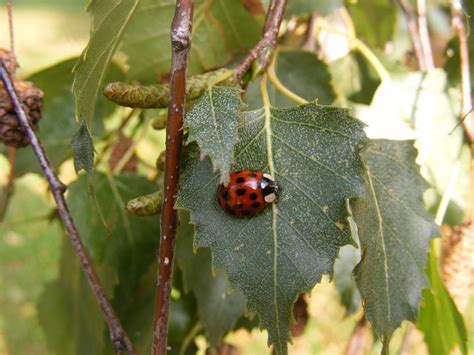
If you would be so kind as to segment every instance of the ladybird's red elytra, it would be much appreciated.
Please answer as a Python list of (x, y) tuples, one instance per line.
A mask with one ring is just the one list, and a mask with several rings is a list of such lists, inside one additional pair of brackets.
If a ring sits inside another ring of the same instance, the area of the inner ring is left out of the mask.
[(264, 209), (265, 205), (275, 201), (278, 195), (279, 190), (279, 186), (269, 174), (264, 174), (263, 172), (254, 170), (241, 170), (230, 173), (230, 177), (228, 185), (220, 184), (217, 191), (217, 198), (220, 205), (227, 213), (238, 218), (244, 218), (254, 216), (258, 214)]

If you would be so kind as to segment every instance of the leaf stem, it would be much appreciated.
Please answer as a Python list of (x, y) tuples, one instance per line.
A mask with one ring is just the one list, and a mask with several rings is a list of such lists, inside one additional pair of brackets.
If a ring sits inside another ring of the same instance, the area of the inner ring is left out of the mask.
[(251, 49), (240, 63), (235, 67), (235, 75), (238, 83), (240, 82), (243, 76), (249, 69), (256, 58), (259, 65), (263, 68), (267, 67), (272, 50), (276, 47), (278, 34), (285, 10), (287, 2), (287, 0), (271, 0), (268, 8), (263, 32), (260, 39), (255, 46)]
[(267, 70), (267, 75), (274, 87), (284, 95), (298, 104), (305, 104), (309, 102), (292, 91), (287, 88), (279, 79), (275, 71), (275, 59), (274, 59), (269, 66)]
[(25, 130), (31, 145), (45, 174), (58, 209), (59, 215), (79, 259), (83, 270), (96, 299), (101, 308), (108, 325), (113, 345), (116, 353), (121, 353), (123, 348), (130, 354), (136, 354), (130, 341), (106, 296), (105, 292), (97, 275), (76, 228), (64, 197), (66, 187), (58, 178), (55, 174), (48, 157), (39, 139), (36, 135), (27, 116), (26, 116), (14, 87), (12, 80), (4, 65), (3, 61), (0, 60), (0, 78), (3, 83), (8, 94), (12, 101), (20, 124)]
[(172, 58), (170, 73), (170, 98), (168, 110), (168, 117), (166, 131), (166, 150), (164, 180), (164, 189), (161, 219), (161, 231), (158, 263), (159, 263), (158, 277), (156, 289), (156, 298), (154, 314), (154, 325), (152, 349), (152, 355), (166, 355), (167, 345), (168, 321), (170, 301), (170, 295), (172, 287), (172, 272), (176, 234), (177, 212), (174, 208), (178, 187), (183, 133), (182, 129), (186, 97), (186, 77), (188, 53), (191, 46), (191, 40), (194, 0), (177, 0), (175, 12), (171, 27), (171, 36)]

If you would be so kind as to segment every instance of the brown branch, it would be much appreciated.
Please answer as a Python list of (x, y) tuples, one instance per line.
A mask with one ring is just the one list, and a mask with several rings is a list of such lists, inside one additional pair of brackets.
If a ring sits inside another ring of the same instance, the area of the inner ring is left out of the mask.
[(167, 336), (168, 320), (172, 282), (172, 272), (176, 232), (177, 212), (174, 208), (178, 186), (182, 144), (182, 128), (186, 96), (186, 77), (188, 53), (191, 45), (192, 23), (194, 0), (177, 0), (175, 13), (171, 27), (172, 60), (170, 72), (171, 76), (170, 83), (170, 101), (168, 111), (168, 117), (166, 129), (166, 148), (164, 182), (164, 192), (161, 217), (161, 230), (160, 245), (158, 261), (159, 265), (154, 316), (154, 324), (152, 354), (157, 355), (165, 355), (167, 348)]
[(421, 44), (423, 51), (424, 59), (427, 71), (434, 69), (434, 63), (428, 27), (426, 15), (426, 0), (417, 0), (418, 24), (418, 28), (420, 36)]
[(13, 15), (12, 4), (12, 0), (7, 0), (6, 4), (7, 6), (8, 19), (9, 27), (10, 48), (11, 53), (15, 56), (15, 51), (14, 34)]
[(421, 71), (426, 71), (426, 65), (423, 50), (422, 44), (418, 27), (417, 17), (410, 3), (406, 0), (398, 0), (396, 1), (402, 10), (406, 17), (415, 53)]
[(277, 41), (277, 37), (283, 17), (287, 2), (287, 0), (272, 0), (270, 3), (266, 18), (264, 29), (261, 37), (257, 44), (248, 52), (246, 56), (235, 68), (235, 75), (238, 82), (239, 82), (243, 76), (248, 70), (256, 58), (261, 68), (266, 68), (268, 65), (271, 52), (275, 48)]
[(474, 105), (474, 99), (471, 90), (470, 64), (469, 59), (469, 53), (464, 15), (462, 5), (459, 0), (453, 0), (451, 4), (452, 14), (452, 23), (459, 39), (460, 61), (462, 98), (461, 109), (461, 117), (463, 117), (462, 122), (464, 130), (471, 144), (474, 144), (474, 113), (472, 109)]
[(36, 135), (22, 107), (10, 76), (5, 67), (4, 62), (0, 60), (0, 78), (3, 83), (8, 94), (12, 101), (20, 124), (25, 130), (35, 154), (46, 177), (58, 209), (58, 213), (69, 236), (72, 244), (80, 260), (81, 265), (94, 295), (102, 310), (111, 334), (111, 339), (116, 353), (122, 353), (123, 348), (130, 354), (135, 354), (131, 343), (120, 323), (112, 307), (108, 301), (99, 279), (94, 270), (86, 250), (82, 243), (78, 232), (75, 226), (64, 197), (66, 187), (57, 177), (54, 172), (48, 157), (39, 139)]
[(0, 197), (0, 222), (2, 222), (6, 214), (11, 197), (13, 193), (14, 184), (15, 178), (14, 170), (16, 153), (16, 147), (8, 147), (8, 159), (10, 167), (10, 171), (7, 180), (6, 184), (2, 191), (2, 195)]

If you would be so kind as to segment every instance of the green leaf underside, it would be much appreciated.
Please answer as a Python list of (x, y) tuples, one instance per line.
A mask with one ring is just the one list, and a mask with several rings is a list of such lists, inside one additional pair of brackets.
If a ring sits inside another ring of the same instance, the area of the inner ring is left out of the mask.
[(467, 355), (467, 338), (466, 329), (462, 317), (444, 284), (439, 271), (438, 260), (432, 246), (426, 271), (431, 284), (431, 288), (423, 290), (417, 326), (424, 334), (425, 343), (427, 344), (430, 354), (435, 355), (450, 354), (456, 344), (458, 344), (462, 353)]
[(215, 170), (220, 170), (221, 174), (221, 182), (227, 182), (235, 144), (237, 139), (237, 129), (240, 119), (240, 112), (242, 104), (240, 97), (240, 89), (229, 87), (210, 87), (201, 97), (186, 116), (184, 124), (189, 127), (189, 142), (196, 141), (201, 149), (202, 156), (206, 155), (210, 157)]
[(247, 299), (247, 310), (258, 313), (262, 327), (269, 331), (269, 344), (273, 344), (279, 354), (286, 354), (293, 303), (299, 293), (310, 290), (324, 273), (331, 273), (340, 246), (352, 243), (347, 219), (346, 200), (362, 193), (361, 163), (358, 159), (358, 150), (366, 141), (362, 123), (350, 117), (346, 110), (312, 104), (286, 109), (269, 108), (244, 113), (232, 170), (249, 169), (261, 170), (272, 174), (281, 185), (282, 190), (278, 203), (267, 206), (260, 215), (247, 219), (238, 219), (226, 214), (217, 202), (216, 193), (220, 174), (213, 173), (210, 159), (198, 160), (199, 153), (195, 144), (188, 145), (184, 156), (182, 188), (178, 196), (177, 207), (190, 210), (192, 223), (196, 225), (195, 247), (211, 246), (213, 257), (213, 267), (227, 270), (231, 285), (242, 290)]
[[(104, 1), (92, 0), (88, 7), (92, 17), (91, 37), (87, 46), (83, 52), (74, 70), (75, 77), (73, 85), (73, 90), (76, 100), (76, 117), (77, 121), (84, 120), (91, 126), (98, 91), (108, 65), (117, 46), (130, 19), (133, 15), (140, 0), (122, 0), (118, 1), (114, 0)], [(107, 3), (110, 6), (103, 6)]]
[(180, 224), (177, 241), (176, 251), (176, 260), (182, 272), (184, 288), (194, 293), (198, 303), (199, 318), (206, 332), (206, 337), (212, 347), (219, 345), (226, 333), (231, 330), (239, 317), (244, 314), (245, 301), (243, 295), (239, 292), (228, 293), (229, 283), (226, 275), (223, 270), (218, 270), (215, 275), (212, 274), (211, 255), (209, 248), (198, 249), (194, 254), (193, 249), (193, 239), (194, 229), (193, 225), (189, 223), (189, 214), (182, 211), (180, 214)]
[(354, 270), (357, 285), (364, 301), (367, 316), (379, 337), (387, 346), (393, 332), (405, 320), (416, 321), (419, 302), (422, 289), (428, 286), (424, 272), (430, 240), (439, 233), (431, 215), (424, 211), (422, 195), (428, 185), (419, 173), (419, 169), (415, 162), (417, 152), (412, 141), (400, 141), (374, 140), (381, 150), (368, 150), (361, 155), (366, 159), (367, 171), (365, 178), (366, 192), (364, 197), (352, 201), (351, 205), (354, 219), (356, 223), (363, 253), (361, 261)]

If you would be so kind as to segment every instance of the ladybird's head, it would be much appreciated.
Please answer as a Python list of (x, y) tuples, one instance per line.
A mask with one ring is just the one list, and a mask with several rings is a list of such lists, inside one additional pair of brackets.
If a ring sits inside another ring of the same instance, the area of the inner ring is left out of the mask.
[(271, 175), (265, 173), (264, 175), (263, 173), (262, 184), (262, 190), (264, 199), (266, 203), (270, 203), (274, 202), (278, 199), (280, 191), (281, 191), (281, 186), (274, 179)]

